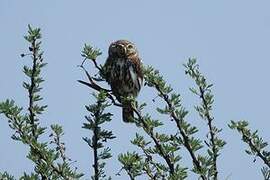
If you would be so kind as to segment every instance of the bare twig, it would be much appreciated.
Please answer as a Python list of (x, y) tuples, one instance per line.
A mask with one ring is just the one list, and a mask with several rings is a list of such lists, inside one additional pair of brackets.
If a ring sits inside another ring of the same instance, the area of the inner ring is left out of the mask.
[(96, 59), (94, 59), (92, 60), (96, 68), (100, 71), (102, 71), (101, 67), (97, 65)]
[(88, 72), (83, 65), (83, 64), (78, 67), (82, 68), (86, 75), (89, 81), (89, 83), (81, 80), (78, 80), (78, 82), (79, 82), (94, 89), (98, 91), (102, 91), (101, 90), (106, 92), (110, 92), (112, 91), (104, 88), (103, 88), (96, 83), (95, 82)]

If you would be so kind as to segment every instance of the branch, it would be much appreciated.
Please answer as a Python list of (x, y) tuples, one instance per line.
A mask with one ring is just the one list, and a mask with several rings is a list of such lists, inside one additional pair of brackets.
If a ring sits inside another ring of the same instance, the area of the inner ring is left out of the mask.
[(248, 122), (246, 121), (239, 121), (237, 122), (231, 121), (231, 125), (230, 123), (229, 126), (231, 129), (236, 129), (242, 136), (242, 140), (249, 145), (250, 150), (246, 150), (246, 153), (250, 155), (255, 155), (261, 158), (261, 159), (270, 169), (270, 152), (263, 149), (269, 144), (266, 142), (264, 142), (262, 138), (258, 136), (257, 132), (259, 131), (251, 132), (251, 131), (248, 127)]
[[(208, 126), (210, 134), (210, 139), (212, 146), (211, 146), (213, 154), (213, 161), (214, 165), (213, 163), (214, 173), (214, 179), (217, 180), (218, 177), (217, 164), (218, 151), (216, 145), (215, 139), (215, 135), (212, 124), (213, 119), (210, 115), (209, 111), (207, 110), (206, 114), (205, 115), (208, 122)], [(208, 103), (206, 102), (205, 95), (205, 91), (201, 88), (203, 87), (199, 87), (200, 91), (200, 96), (202, 100), (203, 106), (204, 104), (205, 109), (208, 109)]]
[(2, 113), (8, 118), (9, 127), (15, 131), (12, 136), (12, 139), (19, 141), (29, 146), (30, 151), (26, 157), (35, 163), (34, 169), (36, 174), (33, 174), (29, 176), (25, 174), (24, 176), (27, 177), (36, 179), (40, 176), (43, 180), (59, 178), (64, 179), (78, 178), (82, 176), (82, 174), (77, 174), (76, 170), (72, 170), (70, 166), (65, 162), (65, 158), (62, 150), (64, 147), (59, 149), (61, 156), (64, 162), (62, 163), (59, 162), (59, 153), (56, 147), (56, 150), (48, 148), (48, 142), (39, 142), (38, 137), (44, 133), (46, 128), (39, 126), (39, 120), (36, 115), (42, 114), (47, 106), (39, 106), (38, 101), (42, 100), (42, 97), (38, 94), (42, 88), (41, 89), (40, 84), (45, 80), (40, 76), (41, 70), (47, 63), (42, 63), (43, 58), (42, 57), (43, 52), (40, 50), (41, 38), (40, 28), (33, 28), (28, 24), (28, 34), (24, 38), (31, 44), (29, 48), (30, 53), (26, 54), (21, 54), (21, 57), (30, 56), (32, 57), (32, 67), (24, 66), (23, 69), (23, 73), (30, 78), (30, 83), (26, 82), (23, 83), (23, 87), (28, 91), (29, 103), (27, 109), (30, 113), (22, 114), (23, 108), (16, 106), (13, 100), (8, 100), (0, 103), (0, 114)]
[[(18, 122), (20, 121), (17, 118), (9, 114), (5, 114), (7, 118), (8, 118), (13, 121), (14, 125), (18, 128), (17, 129), (16, 133), (18, 133), (20, 137), (27, 137), (29, 138), (25, 138), (25, 143), (29, 145), (30, 149), (38, 155), (39, 157), (38, 159), (39, 163), (46, 162), (47, 165), (47, 160), (45, 156), (44, 155), (43, 151), (36, 146), (35, 146), (38, 142), (34, 139), (35, 142), (31, 141), (31, 139), (28, 134), (25, 133), (22, 128), (20, 124)], [(50, 166), (52, 169), (52, 170), (58, 174), (63, 178), (69, 180), (70, 178), (64, 175), (63, 171), (59, 170), (52, 162)], [(45, 178), (46, 180), (49, 178), (46, 175), (40, 172), (40, 174), (42, 177), (43, 180)]]
[(218, 151), (227, 143), (221, 139), (218, 138), (217, 135), (221, 130), (218, 130), (213, 124), (214, 117), (212, 116), (211, 115), (212, 105), (214, 101), (213, 98), (214, 97), (212, 93), (211, 92), (211, 88), (214, 84), (208, 84), (205, 77), (204, 76), (199, 70), (199, 66), (196, 62), (196, 59), (189, 59), (186, 65), (185, 63), (184, 66), (186, 69), (185, 73), (189, 75), (195, 82), (198, 88), (190, 88), (191, 92), (198, 96), (201, 100), (202, 101), (200, 105), (195, 107), (195, 108), (201, 117), (201, 118), (206, 120), (207, 121), (207, 125), (209, 130), (210, 138), (206, 135), (209, 140), (209, 142), (204, 141), (209, 148), (208, 153), (211, 158), (213, 164), (210, 167), (210, 176), (213, 176), (214, 180), (218, 179), (217, 161), (218, 155)]
[[(91, 131), (93, 135), (89, 138), (87, 137), (83, 137), (83, 139), (93, 151), (94, 161), (92, 167), (94, 168), (94, 172), (91, 178), (95, 180), (100, 180), (98, 179), (104, 178), (105, 180), (106, 175), (104, 170), (105, 162), (101, 160), (105, 160), (111, 157), (110, 149), (109, 147), (105, 147), (104, 143), (108, 140), (114, 139), (115, 137), (111, 131), (106, 130), (102, 128), (102, 124), (106, 122), (110, 122), (112, 114), (110, 113), (104, 113), (105, 109), (111, 105), (106, 100), (107, 96), (106, 95), (107, 93), (101, 90), (98, 94), (93, 94), (93, 95), (96, 99), (96, 103), (91, 105), (85, 106), (86, 110), (88, 111), (90, 115), (88, 116), (84, 116), (87, 121), (87, 122), (83, 124), (82, 128), (86, 129)], [(101, 149), (101, 151), (98, 150)]]
[(247, 136), (243, 134), (242, 133), (243, 137), (243, 138), (247, 139), (248, 146), (249, 145), (251, 148), (251, 150), (252, 148), (263, 161), (268, 167), (269, 169), (270, 167), (270, 161), (266, 158), (268, 157), (265, 157), (262, 153), (256, 146), (252, 141), (252, 139)]
[[(154, 134), (153, 129), (152, 130), (151, 127), (149, 132), (147, 132), (150, 136), (154, 142), (161, 155), (161, 156), (166, 162), (169, 168), (171, 176), (172, 175), (174, 174), (174, 164), (172, 163), (168, 154), (165, 154), (164, 149), (157, 139)], [(138, 117), (139, 121), (142, 123), (144, 128), (149, 129), (147, 124), (144, 119), (140, 113), (136, 108), (132, 107), (133, 110)]]
[(92, 132), (94, 133), (93, 138), (93, 143), (94, 159), (94, 166), (93, 164), (94, 170), (94, 178), (95, 180), (99, 180), (99, 169), (98, 154), (98, 131), (97, 133), (98, 129), (98, 127), (95, 123), (94, 131)]
[[(202, 171), (202, 168), (199, 161), (195, 155), (189, 142), (190, 142), (190, 140), (189, 138), (183, 130), (180, 125), (180, 123), (182, 120), (176, 117), (175, 111), (171, 111), (170, 114), (171, 116), (174, 120), (180, 133), (182, 136), (184, 141), (184, 145), (187, 149), (196, 167), (199, 171)], [(154, 83), (154, 86), (155, 88), (159, 93), (170, 109), (174, 109), (170, 101), (169, 102), (168, 94), (164, 94), (162, 90), (159, 88), (158, 84)], [(208, 179), (205, 176), (201, 175), (201, 178), (204, 180)]]
[(33, 111), (33, 106), (34, 100), (33, 102), (34, 90), (33, 92), (35, 85), (36, 87), (35, 80), (36, 68), (37, 64), (36, 64), (38, 59), (37, 58), (37, 51), (36, 44), (36, 40), (35, 38), (32, 42), (32, 46), (30, 50), (32, 50), (33, 61), (33, 65), (31, 77), (31, 85), (29, 89), (28, 88), (29, 98), (29, 106), (28, 108), (29, 112), (29, 116), (30, 122), (32, 126), (32, 134), (35, 139), (37, 139), (36, 132), (35, 115)]

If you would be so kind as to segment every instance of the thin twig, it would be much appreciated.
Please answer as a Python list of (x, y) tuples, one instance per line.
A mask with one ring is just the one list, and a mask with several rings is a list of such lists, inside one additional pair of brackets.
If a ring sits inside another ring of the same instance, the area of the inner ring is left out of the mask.
[[(164, 149), (155, 136), (153, 131), (152, 129), (149, 133), (150, 136), (154, 142), (156, 147), (159, 151), (162, 157), (163, 157), (167, 164), (170, 170), (170, 174), (174, 174), (174, 165), (171, 161), (169, 155), (164, 152)], [(147, 128), (148, 126), (146, 122), (144, 120), (142, 116), (138, 110), (132, 106), (133, 110), (138, 117), (138, 118), (143, 125), (143, 127)]]
[(37, 62), (38, 58), (37, 57), (37, 53), (36, 40), (33, 40), (32, 44), (33, 50), (32, 57), (33, 55), (33, 67), (31, 77), (31, 84), (29, 90), (28, 88), (29, 100), (29, 105), (28, 109), (29, 113), (29, 117), (32, 128), (32, 134), (35, 139), (36, 141), (37, 139), (36, 132), (35, 115), (33, 111), (33, 103), (34, 103), (33, 99), (34, 91), (34, 87), (36, 86), (35, 81), (35, 77)]
[(104, 88), (103, 88), (97, 84), (95, 82), (88, 72), (83, 65), (83, 64), (78, 67), (82, 68), (86, 75), (90, 83), (80, 80), (77, 81), (92, 88), (98, 91), (102, 91), (101, 90), (106, 92), (110, 92), (112, 91)]
[[(146, 161), (147, 163), (149, 162), (152, 166), (153, 164), (154, 169), (155, 167), (157, 172), (158, 170), (158, 166), (157, 168), (156, 162), (155, 164), (152, 160), (153, 157), (148, 153), (144, 147), (141, 147), (142, 150), (146, 157)], [(145, 167), (143, 169), (146, 173), (151, 179), (151, 180), (155, 180), (156, 179), (155, 175), (156, 176), (156, 174), (154, 175), (155, 174), (151, 174), (155, 172), (151, 172), (151, 169), (150, 172), (148, 168), (147, 170)], [(150, 165), (149, 168), (151, 168)], [(153, 169), (152, 171), (154, 171)]]
[(53, 143), (57, 146), (57, 150), (58, 149), (60, 153), (60, 157), (61, 157), (63, 162), (66, 163), (67, 163), (67, 158), (65, 154), (65, 148), (63, 144), (64, 143), (61, 143), (59, 135), (55, 134)]
[(130, 171), (127, 171), (128, 174), (130, 178), (130, 180), (135, 180), (135, 179), (132, 175)]
[(210, 133), (210, 139), (212, 146), (211, 146), (213, 153), (213, 161), (214, 165), (213, 163), (214, 171), (214, 180), (217, 180), (218, 176), (217, 163), (217, 157), (218, 157), (216, 144), (215, 141), (215, 135), (213, 129), (212, 123), (213, 119), (210, 115), (208, 109), (208, 103), (206, 102), (205, 95), (205, 91), (200, 87), (199, 86), (200, 92), (200, 96), (202, 100), (203, 104), (203, 105), (207, 111), (205, 114), (206, 117), (208, 122), (208, 125)]
[(247, 141), (246, 141), (252, 150), (254, 150), (257, 154), (270, 169), (270, 162), (261, 152), (256, 146), (257, 145), (254, 145), (251, 138), (245, 135), (243, 131), (241, 130), (243, 138), (243, 139), (247, 139)]
[(94, 59), (92, 60), (96, 68), (100, 71), (102, 71), (101, 67), (97, 65), (96, 59)]
[(94, 166), (93, 164), (95, 174), (94, 175), (94, 179), (97, 180), (99, 179), (99, 171), (98, 156), (98, 152), (97, 148), (98, 140), (97, 135), (98, 137), (97, 133), (98, 134), (97, 130), (98, 130), (97, 124), (95, 125), (96, 127), (94, 129), (93, 143), (94, 155)]

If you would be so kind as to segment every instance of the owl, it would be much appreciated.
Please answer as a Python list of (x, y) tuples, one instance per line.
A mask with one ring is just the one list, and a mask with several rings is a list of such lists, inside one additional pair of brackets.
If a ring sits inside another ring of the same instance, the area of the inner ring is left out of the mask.
[(134, 117), (134, 113), (132, 109), (132, 102), (127, 100), (127, 97), (132, 97), (136, 98), (141, 88), (143, 80), (143, 76), (141, 60), (135, 45), (131, 42), (126, 40), (119, 40), (112, 43), (109, 47), (108, 53), (108, 57), (104, 65), (104, 76), (109, 85), (111, 86), (112, 92), (120, 103), (122, 103), (123, 107), (122, 112), (122, 117), (124, 122), (132, 122)]

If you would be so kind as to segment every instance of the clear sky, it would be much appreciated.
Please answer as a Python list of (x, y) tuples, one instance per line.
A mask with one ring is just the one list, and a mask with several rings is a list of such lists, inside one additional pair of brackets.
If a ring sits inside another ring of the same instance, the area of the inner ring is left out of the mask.
[[(44, 56), (45, 60), (49, 64), (44, 71), (45, 82), (43, 91), (44, 103), (49, 105), (48, 110), (42, 117), (42, 125), (48, 125), (54, 123), (62, 124), (65, 131), (64, 139), (66, 143), (68, 155), (77, 162), (73, 164), (86, 174), (83, 179), (88, 179), (91, 173), (92, 155), (82, 138), (90, 133), (81, 127), (86, 113), (84, 105), (93, 103), (90, 90), (75, 81), (85, 78), (81, 70), (76, 67), (82, 60), (80, 53), (84, 43), (89, 43), (98, 47), (104, 52), (98, 62), (103, 63), (107, 55), (107, 50), (110, 42), (120, 39), (127, 39), (135, 43), (145, 64), (152, 65), (159, 70), (173, 87), (182, 94), (184, 104), (191, 112), (187, 119), (198, 125), (200, 129), (205, 129), (204, 124), (194, 112), (193, 107), (198, 101), (187, 89), (194, 84), (185, 76), (182, 65), (190, 57), (197, 57), (201, 70), (214, 85), (215, 103), (214, 114), (217, 126), (223, 129), (221, 136), (228, 142), (219, 158), (220, 179), (262, 179), (260, 169), (263, 163), (259, 160), (254, 164), (252, 158), (246, 155), (244, 151), (245, 146), (240, 140), (240, 136), (228, 128), (227, 124), (232, 120), (248, 120), (253, 129), (260, 129), (260, 133), (266, 140), (270, 141), (269, 127), (269, 113), (270, 87), (269, 82), (270, 52), (269, 48), (270, 42), (270, 2), (266, 0), (253, 1), (249, 0), (198, 1), (192, 0), (188, 1), (178, 0), (165, 1), (157, 0), (140, 0), (134, 1), (122, 0), (106, 1), (80, 0), (74, 1), (70, 0), (44, 1), (30, 0), (26, 1), (12, 0), (0, 0), (0, 96), (0, 101), (10, 98), (16, 99), (17, 104), (24, 106), (27, 104), (27, 95), (21, 85), (25, 78), (21, 70), (23, 65), (28, 62), (27, 58), (21, 59), (19, 55), (27, 50), (28, 44), (24, 41), (23, 36), (27, 30), (27, 23), (42, 28), (43, 40), (42, 48), (45, 52)], [(0, 171), (6, 170), (17, 177), (25, 171), (32, 171), (32, 163), (25, 158), (28, 149), (23, 145), (10, 139), (12, 133), (4, 117), (0, 115)], [(121, 165), (116, 161), (118, 153), (136, 149), (129, 142), (137, 130), (134, 126), (126, 124), (121, 121), (121, 109), (113, 108), (115, 115), (112, 122), (109, 126), (118, 138), (107, 144), (112, 147), (113, 162), (109, 162), (107, 172), (115, 179), (127, 179), (128, 176), (114, 177)], [(144, 88), (138, 98), (139, 101), (146, 101), (152, 109), (157, 106), (150, 100), (156, 96), (150, 91)], [(184, 153), (184, 161), (190, 162), (188, 155)], [(193, 175), (188, 179), (197, 179)], [(205, 136), (204, 130), (200, 135)], [(164, 121), (168, 119), (162, 117)]]

